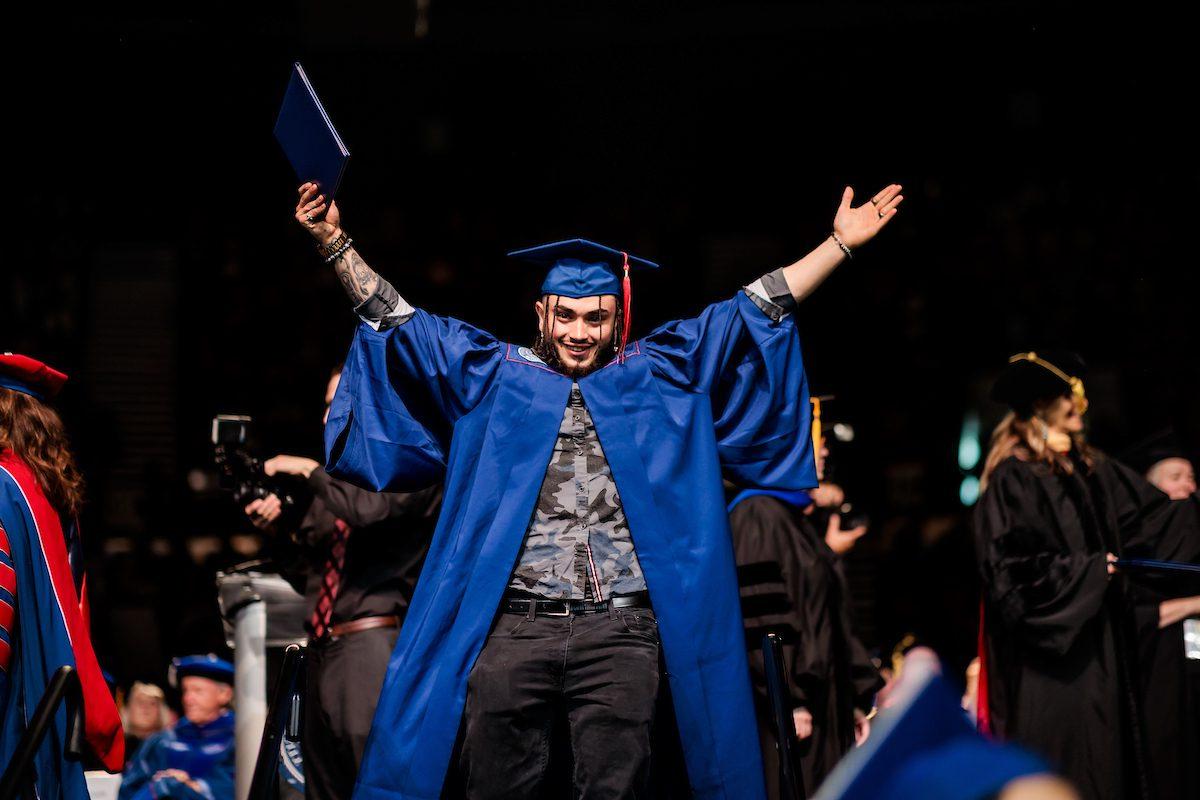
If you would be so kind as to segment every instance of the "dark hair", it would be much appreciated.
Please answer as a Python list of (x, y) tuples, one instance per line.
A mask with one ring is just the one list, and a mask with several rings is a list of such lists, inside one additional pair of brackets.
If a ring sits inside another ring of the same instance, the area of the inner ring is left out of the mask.
[(30, 395), (0, 387), (0, 450), (11, 450), (28, 465), (43, 492), (59, 515), (69, 519), (78, 516), (82, 506), (84, 482), (70, 449), (63, 423), (55, 410)]

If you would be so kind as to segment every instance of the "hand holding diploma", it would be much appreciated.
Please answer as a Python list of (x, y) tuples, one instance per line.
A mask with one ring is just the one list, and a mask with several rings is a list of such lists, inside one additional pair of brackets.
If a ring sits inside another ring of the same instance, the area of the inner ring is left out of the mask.
[(341, 233), (340, 224), (340, 213), (335, 202), (328, 200), (323, 194), (319, 194), (317, 184), (309, 182), (301, 185), (298, 190), (299, 197), (295, 210), (295, 218), (321, 245), (327, 245)]

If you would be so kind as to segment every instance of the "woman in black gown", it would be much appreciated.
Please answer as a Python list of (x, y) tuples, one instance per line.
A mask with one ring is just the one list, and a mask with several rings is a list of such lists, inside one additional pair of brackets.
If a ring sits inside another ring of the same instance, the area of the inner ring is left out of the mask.
[(1046, 756), (1090, 800), (1153, 797), (1145, 756), (1144, 723), (1138, 697), (1132, 610), (1125, 577), (1117, 575), (1113, 563), (1128, 544), (1169, 539), (1165, 532), (1195, 525), (1195, 505), (1174, 503), (1132, 471), (1088, 446), (1082, 433), (1086, 399), (1080, 377), (1084, 364), (1072, 354), (1027, 353), (1014, 356), (993, 389), (993, 398), (1012, 408), (994, 433), (983, 477), (983, 492), (975, 513), (976, 550), (984, 588), (984, 662), (980, 722), (995, 735), (1022, 743)]

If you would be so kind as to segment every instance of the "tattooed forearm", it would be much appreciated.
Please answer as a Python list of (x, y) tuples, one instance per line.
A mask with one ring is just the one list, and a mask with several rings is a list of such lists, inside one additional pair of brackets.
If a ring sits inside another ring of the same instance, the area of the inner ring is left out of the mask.
[(406, 302), (389, 282), (369, 267), (356, 250), (350, 248), (334, 261), (335, 272), (360, 319), (378, 331), (390, 329), (403, 324), (414, 315), (415, 309)]
[(380, 276), (370, 268), (354, 249), (350, 248), (339, 258), (334, 263), (335, 271), (348, 296), (355, 305), (360, 304), (374, 293), (379, 283)]

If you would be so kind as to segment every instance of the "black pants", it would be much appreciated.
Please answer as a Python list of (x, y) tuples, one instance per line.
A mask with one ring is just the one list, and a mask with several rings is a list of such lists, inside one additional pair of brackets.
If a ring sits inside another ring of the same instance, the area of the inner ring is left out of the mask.
[(650, 609), (622, 609), (593, 614), (561, 617), (505, 613), (500, 616), (470, 674), (463, 725), (462, 776), (468, 800), (537, 798), (545, 777), (551, 749), (550, 733), (557, 726), (569, 736), (575, 797), (585, 800), (647, 797), (652, 733), (659, 680), (659, 643), (656, 619)]
[(305, 779), (305, 797), (309, 800), (347, 800), (351, 797), (387, 667), (398, 633), (397, 628), (377, 628), (350, 634), (333, 641), (314, 644), (308, 650), (306, 701), (302, 736)]

